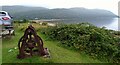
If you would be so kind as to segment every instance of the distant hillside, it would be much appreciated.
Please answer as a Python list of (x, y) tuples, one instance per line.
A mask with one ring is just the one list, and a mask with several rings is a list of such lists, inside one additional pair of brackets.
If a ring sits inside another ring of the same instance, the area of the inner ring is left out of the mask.
[(98, 17), (96, 18), (101, 17), (116, 17), (116, 15), (109, 11), (105, 10), (97, 9), (93, 9), (79, 8), (71, 8), (67, 9), (63, 8), (50, 9), (42, 7), (34, 7), (20, 6), (2, 6), (2, 10), (7, 11), (16, 19), (22, 19), (24, 18), (33, 19), (37, 17), (37, 18), (41, 19), (45, 18), (43, 19), (52, 19), (50, 18), (55, 19), (64, 19), (79, 18), (93, 18)]

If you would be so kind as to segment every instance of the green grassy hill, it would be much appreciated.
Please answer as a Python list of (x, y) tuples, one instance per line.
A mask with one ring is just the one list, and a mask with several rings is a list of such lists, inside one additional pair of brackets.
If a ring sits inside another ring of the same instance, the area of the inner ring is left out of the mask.
[[(43, 39), (44, 45), (44, 47), (48, 47), (46, 48), (50, 49), (51, 56), (50, 60), (49, 58), (45, 58), (37, 56), (32, 57), (23, 59), (22, 60), (18, 59), (17, 60), (18, 49), (16, 49), (17, 47), (18, 42), (20, 38), (23, 34), (25, 32), (21, 31), (26, 28), (29, 25), (26, 23), (22, 24), (22, 22), (20, 25), (16, 24), (14, 25), (15, 27), (15, 34), (16, 34), (15, 36), (3, 38), (2, 43), (2, 62), (5, 63), (102, 63), (107, 61), (99, 61), (98, 59), (94, 59), (87, 55), (81, 52), (81, 53), (78, 52), (74, 50), (67, 49), (59, 45), (60, 42), (59, 41), (49, 40), (48, 37), (40, 33), (42, 32), (39, 31), (37, 32), (39, 36)], [(36, 29), (37, 31), (39, 28), (43, 28), (47, 26), (41, 26), (38, 24), (33, 24), (33, 25)]]

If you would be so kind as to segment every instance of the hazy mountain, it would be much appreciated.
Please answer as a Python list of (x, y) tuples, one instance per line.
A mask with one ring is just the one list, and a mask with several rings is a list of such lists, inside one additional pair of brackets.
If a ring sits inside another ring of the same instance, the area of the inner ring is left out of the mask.
[(106, 17), (116, 17), (116, 15), (109, 11), (105, 10), (97, 9), (93, 9), (79, 8), (71, 8), (67, 9), (63, 8), (50, 9), (42, 7), (34, 7), (20, 6), (2, 6), (2, 10), (9, 12), (15, 19), (20, 19), (24, 18), (33, 19), (37, 17), (37, 18), (41, 19), (45, 18), (43, 19), (52, 19), (50, 18), (57, 19), (55, 18), (60, 19), (65, 19), (78, 18), (82, 19), (83, 18), (91, 18)]
[(19, 12), (25, 12), (35, 10), (43, 10), (48, 8), (38, 7), (34, 7), (22, 6), (17, 5), (15, 6), (2, 6), (2, 10), (3, 10), (7, 11), (11, 13), (15, 13), (15, 14)]

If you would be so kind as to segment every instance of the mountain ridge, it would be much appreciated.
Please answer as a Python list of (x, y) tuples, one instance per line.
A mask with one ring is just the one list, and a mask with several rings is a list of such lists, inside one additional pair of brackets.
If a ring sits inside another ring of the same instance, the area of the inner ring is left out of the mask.
[(116, 17), (118, 16), (113, 13), (107, 10), (99, 9), (89, 9), (81, 7), (67, 8), (57, 8), (51, 9), (43, 7), (38, 7), (24, 6), (16, 5), (18, 6), (2, 6), (2, 10), (9, 12), (15, 19), (23, 19), (21, 18), (33, 19), (37, 17), (37, 18), (44, 19), (64, 19), (79, 18), (93, 18), (97, 17), (95, 18), (102, 17)]

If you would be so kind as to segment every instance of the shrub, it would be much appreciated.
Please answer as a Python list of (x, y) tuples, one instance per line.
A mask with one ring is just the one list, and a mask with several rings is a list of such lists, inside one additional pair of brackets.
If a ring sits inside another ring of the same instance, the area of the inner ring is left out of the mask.
[(64, 25), (56, 27), (51, 27), (46, 30), (44, 30), (44, 34), (48, 35), (50, 38), (55, 39), (61, 41), (62, 44), (69, 47), (73, 47), (86, 53), (92, 56), (103, 59), (104, 58), (108, 58), (106, 59), (110, 62), (120, 62), (120, 38), (112, 34), (110, 30), (107, 30), (103, 28), (99, 28), (95, 26), (88, 23), (79, 23), (81, 24), (76, 24)]
[(43, 22), (42, 25), (47, 25), (48, 23), (47, 22)]

